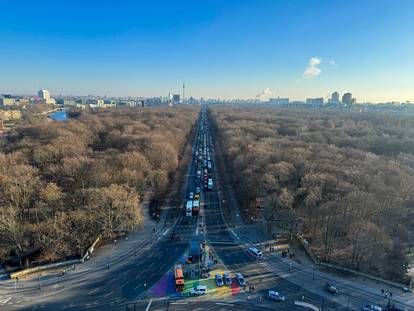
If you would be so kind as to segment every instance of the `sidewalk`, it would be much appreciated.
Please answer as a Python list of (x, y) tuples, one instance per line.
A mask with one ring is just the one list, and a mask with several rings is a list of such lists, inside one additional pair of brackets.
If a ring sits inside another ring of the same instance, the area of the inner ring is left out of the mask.
[[(305, 286), (310, 289), (316, 290), (317, 294), (321, 294), (321, 290), (326, 282), (330, 282), (351, 292), (357, 290), (362, 294), (360, 298), (362, 300), (368, 296), (376, 300), (385, 300), (381, 302), (386, 304), (385, 297), (381, 296), (381, 289), (393, 292), (393, 302), (409, 305), (414, 307), (414, 295), (411, 293), (404, 293), (401, 288), (392, 288), (388, 285), (365, 278), (352, 275), (345, 275), (339, 272), (327, 271), (326, 267), (315, 266), (304, 250), (300, 246), (293, 242), (286, 246), (296, 255), (294, 260), (282, 258), (281, 251), (270, 252), (266, 252), (274, 261), (268, 265), (272, 271), (278, 271), (292, 282)], [(276, 241), (263, 227), (260, 223), (245, 224), (240, 214), (238, 204), (232, 189), (227, 189), (226, 193), (219, 192), (220, 202), (221, 208), (226, 208), (229, 213), (228, 221), (234, 226), (227, 226), (238, 241), (242, 243), (258, 246), (265, 251), (265, 244), (269, 244), (273, 245)], [(302, 278), (289, 277), (290, 271), (294, 269), (302, 275)], [(222, 178), (218, 180), (222, 183)], [(316, 289), (314, 284), (318, 284)]]

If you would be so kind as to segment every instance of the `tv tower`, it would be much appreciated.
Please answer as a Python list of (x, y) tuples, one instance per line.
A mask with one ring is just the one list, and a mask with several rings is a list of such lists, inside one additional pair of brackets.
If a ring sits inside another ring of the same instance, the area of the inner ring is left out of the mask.
[(185, 102), (185, 84), (184, 82), (182, 87), (183, 89), (183, 95), (182, 98), (184, 104)]

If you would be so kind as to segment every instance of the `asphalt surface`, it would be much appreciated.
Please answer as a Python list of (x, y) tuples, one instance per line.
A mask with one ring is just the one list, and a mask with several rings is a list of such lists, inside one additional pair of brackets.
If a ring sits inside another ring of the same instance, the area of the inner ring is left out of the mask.
[[(342, 295), (339, 297), (328, 294), (322, 289), (323, 279), (315, 283), (312, 274), (277, 257), (265, 254), (264, 258), (258, 260), (247, 254), (246, 250), (254, 244), (254, 237), (242, 236), (238, 230), (229, 228), (223, 218), (217, 186), (217, 174), (214, 163), (214, 149), (209, 145), (213, 165), (211, 173), (215, 186), (212, 191), (204, 191), (202, 197), (204, 201), (203, 217), (198, 220), (205, 225), (205, 237), (230, 273), (243, 273), (247, 283), (246, 289), (242, 289), (235, 297), (225, 298), (219, 301), (207, 296), (203, 297), (175, 300), (162, 299), (152, 300), (146, 297), (146, 291), (167, 273), (187, 249), (189, 240), (196, 230), (197, 221), (195, 217), (185, 217), (182, 209), (175, 225), (156, 236), (155, 241), (144, 241), (138, 245), (136, 250), (129, 252), (104, 266), (77, 274), (69, 274), (61, 278), (40, 278), (38, 284), (32, 281), (30, 286), (19, 286), (5, 289), (0, 286), (0, 310), (163, 310), (305, 310), (293, 303), (297, 301), (307, 302), (327, 310), (359, 310), (364, 303), (371, 301), (378, 302), (378, 295), (371, 295), (352, 287), (346, 289), (347, 298)], [(188, 175), (183, 194), (183, 204), (189, 192), (195, 189), (197, 177), (193, 146), (193, 158), (188, 169)], [(286, 301), (280, 303), (272, 302), (264, 298), (268, 289), (274, 289), (286, 296)], [(179, 236), (180, 240), (170, 240), (173, 232)], [(209, 144), (211, 140), (210, 132), (207, 132)], [(254, 290), (249, 290), (249, 286), (254, 286)]]
[[(108, 266), (101, 267), (98, 269), (84, 272), (81, 276), (79, 274), (67, 275), (61, 278), (43, 277), (39, 278), (39, 282), (31, 282), (30, 286), (19, 284), (15, 287), (10, 288), (0, 287), (0, 310), (111, 310), (128, 302), (143, 298), (145, 291), (157, 282), (175, 263), (183, 254), (188, 245), (188, 238), (194, 234), (196, 227), (196, 219), (188, 219), (181, 213), (174, 226), (161, 234), (153, 241), (145, 241), (139, 245), (139, 250), (131, 252), (126, 256), (108, 262)], [(196, 176), (195, 163), (191, 161), (188, 172), (183, 200), (190, 189), (192, 191)], [(177, 231), (180, 240), (171, 241), (171, 233)]]

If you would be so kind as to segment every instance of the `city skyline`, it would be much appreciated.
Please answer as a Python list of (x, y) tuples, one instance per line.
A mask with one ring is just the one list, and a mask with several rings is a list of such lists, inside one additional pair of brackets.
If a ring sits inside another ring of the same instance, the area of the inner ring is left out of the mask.
[(228, 1), (224, 2), (214, 1), (202, 5), (192, 1), (183, 2), (178, 5), (163, 0), (151, 5), (125, 1), (116, 7), (108, 3), (99, 4), (91, 0), (80, 9), (76, 4), (67, 5), (46, 1), (34, 4), (29, 2), (0, 4), (0, 9), (7, 13), (0, 22), (0, 34), (2, 49), (0, 53), (0, 93), (34, 93), (41, 89), (48, 89), (52, 94), (79, 95), (136, 96), (150, 97), (173, 93), (181, 94), (182, 82), (186, 84), (186, 97), (224, 98), (287, 97), (294, 100), (317, 97), (328, 98), (333, 91), (341, 93), (351, 92), (361, 102), (414, 101), (414, 57), (412, 53), (414, 42), (409, 39), (414, 28), (414, 3), (410, 1), (389, 2), (391, 1), (309, 1), (297, 3), (286, 1)]

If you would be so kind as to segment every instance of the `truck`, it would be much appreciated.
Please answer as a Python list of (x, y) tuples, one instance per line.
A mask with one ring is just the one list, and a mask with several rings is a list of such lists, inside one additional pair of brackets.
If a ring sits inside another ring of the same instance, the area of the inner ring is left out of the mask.
[(210, 177), (210, 179), (208, 179), (208, 185), (207, 186), (208, 190), (213, 190), (213, 181)]
[(186, 216), (190, 216), (188, 217), (192, 216), (192, 212), (193, 202), (192, 200), (188, 200), (186, 204)]
[(192, 214), (193, 216), (197, 216), (199, 214), (200, 206), (200, 202), (199, 200), (195, 200), (193, 201), (192, 210)]

